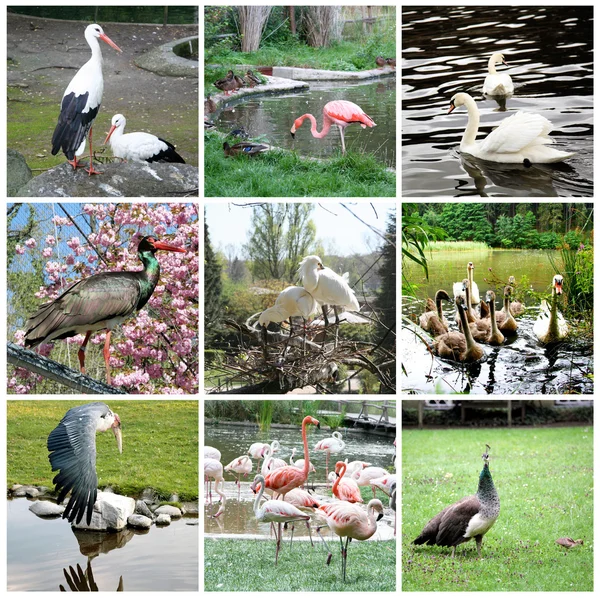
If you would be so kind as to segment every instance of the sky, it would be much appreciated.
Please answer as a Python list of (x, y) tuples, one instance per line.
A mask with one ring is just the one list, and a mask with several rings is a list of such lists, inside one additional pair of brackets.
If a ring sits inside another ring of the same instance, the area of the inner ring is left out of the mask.
[[(338, 203), (315, 203), (311, 218), (316, 225), (317, 241), (321, 242), (328, 255), (350, 256), (348, 255), (367, 253), (381, 246), (383, 240)], [(242, 247), (247, 241), (252, 212), (251, 208), (240, 206), (246, 202), (240, 201), (235, 204), (226, 202), (212, 203), (206, 202), (206, 216), (211, 244), (214, 250), (223, 250), (230, 245), (234, 245), (241, 253)], [(353, 203), (343, 202), (356, 215), (383, 234), (386, 228), (387, 215), (394, 206), (394, 202), (373, 202), (374, 210), (370, 202)]]

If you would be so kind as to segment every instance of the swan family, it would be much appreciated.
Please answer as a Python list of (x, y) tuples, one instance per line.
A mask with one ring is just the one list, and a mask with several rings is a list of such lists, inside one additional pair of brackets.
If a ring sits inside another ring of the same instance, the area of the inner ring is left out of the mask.
[[(468, 120), (460, 144), (460, 150), (482, 160), (508, 164), (522, 164), (526, 166), (560, 162), (572, 157), (575, 153), (558, 150), (548, 146), (556, 142), (549, 135), (553, 128), (552, 123), (542, 115), (519, 111), (505, 119), (482, 141), (476, 142), (480, 119), (477, 103), (468, 93), (458, 92), (451, 98), (448, 114), (462, 105), (467, 109)], [(488, 74), (485, 79), (483, 89), (485, 95), (497, 97), (511, 95), (515, 89), (509, 74), (496, 72), (496, 64), (506, 64), (503, 53), (494, 53), (488, 61)]]
[[(436, 291), (435, 300), (427, 299), (425, 311), (419, 318), (419, 325), (433, 336), (433, 347), (438, 356), (455, 362), (472, 363), (481, 360), (486, 353), (479, 342), (494, 346), (502, 346), (507, 335), (513, 335), (517, 332), (518, 324), (514, 316), (525, 312), (524, 305), (519, 301), (511, 301), (515, 280), (512, 275), (503, 289), (503, 309), (496, 312), (496, 293), (490, 289), (485, 294), (485, 301), (479, 301), (479, 291), (473, 279), (474, 264), (470, 261), (467, 266), (467, 278), (453, 285), (454, 299), (443, 289)], [(567, 322), (558, 310), (558, 302), (563, 290), (563, 277), (558, 274), (553, 277), (551, 304), (542, 299), (539, 316), (533, 327), (533, 332), (541, 344), (546, 344), (560, 341), (567, 336), (569, 329)], [(456, 309), (455, 319), (458, 325), (458, 330), (450, 330), (448, 321), (442, 312), (442, 301), (452, 302)], [(471, 306), (480, 304), (479, 315)], [(477, 301), (473, 301), (473, 290), (477, 291)]]

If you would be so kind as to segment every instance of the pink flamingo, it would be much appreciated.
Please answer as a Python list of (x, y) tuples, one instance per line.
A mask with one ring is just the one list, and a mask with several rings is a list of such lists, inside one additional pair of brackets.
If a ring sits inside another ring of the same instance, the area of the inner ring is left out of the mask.
[[(210, 478), (215, 478), (215, 492), (221, 497), (221, 504), (217, 512), (214, 516), (215, 518), (220, 516), (224, 512), (226, 500), (224, 492), (222, 491), (224, 483), (223, 472), (223, 467), (221, 463), (215, 459), (204, 459), (204, 476)], [(210, 503), (212, 506), (212, 495), (210, 495)], [(219, 483), (221, 483), (221, 489), (219, 489)]]
[[(217, 449), (213, 447), (209, 446), (204, 446), (204, 458), (207, 459), (207, 458), (214, 459), (220, 462), (221, 456), (221, 452)], [(209, 477), (205, 476), (205, 486), (206, 498), (208, 501), (208, 497), (211, 492), (211, 482)]]
[(389, 474), (376, 478), (371, 479), (370, 484), (372, 488), (376, 487), (383, 491), (386, 495), (391, 496), (392, 489), (392, 485), (396, 483), (396, 474)]
[(345, 459), (345, 463), (347, 464), (347, 469), (346, 473), (349, 477), (357, 471), (363, 469), (372, 465), (371, 463), (358, 460), (348, 462), (348, 459)]
[(259, 506), (267, 482), (262, 475), (256, 475), (252, 484), (251, 488), (254, 492), (260, 483), (260, 490), (255, 499), (253, 507), (254, 513), (257, 520), (267, 522), (278, 523), (278, 531), (275, 532), (276, 538), (276, 546), (275, 565), (278, 561), (278, 555), (281, 544), (281, 524), (293, 521), (297, 521), (301, 520), (305, 521), (310, 531), (310, 516), (304, 513), (291, 504), (280, 500), (269, 500), (261, 507)]
[(240, 492), (240, 479), (241, 475), (247, 476), (252, 470), (252, 462), (249, 456), (245, 455), (242, 455), (229, 463), (224, 469), (225, 472), (237, 473), (238, 499)]
[[(358, 486), (367, 486), (371, 485), (371, 480), (382, 477), (388, 475), (388, 471), (380, 467), (376, 467), (372, 466), (357, 471), (352, 475), (352, 479), (357, 482)], [(373, 493), (375, 499), (375, 489), (376, 488), (372, 487)]]
[(336, 431), (332, 433), (332, 437), (326, 438), (320, 441), (315, 445), (314, 450), (322, 450), (326, 451), (326, 477), (329, 478), (328, 465), (329, 454), (336, 454), (340, 452), (345, 448), (345, 444), (340, 433)]
[(270, 446), (265, 449), (263, 464), (261, 470), (262, 475), (265, 476), (276, 469), (287, 466), (287, 463), (282, 459), (276, 458), (272, 456), (272, 450)]
[(364, 502), (361, 496), (360, 490), (357, 484), (354, 480), (344, 477), (346, 472), (347, 467), (346, 463), (340, 461), (336, 463), (335, 473), (338, 476), (333, 485), (332, 492), (339, 500), (346, 501), (352, 503), (362, 503)]
[(306, 428), (308, 424), (315, 425), (320, 429), (320, 422), (311, 416), (307, 416), (303, 419), (302, 426), (302, 434), (304, 450), (304, 465), (303, 469), (298, 469), (297, 467), (288, 465), (275, 470), (269, 473), (265, 478), (265, 482), (266, 488), (273, 490), (275, 494), (279, 495), (285, 498), (285, 494), (290, 490), (302, 486), (307, 480), (310, 465), (308, 446)]
[(333, 124), (339, 126), (342, 146), (342, 153), (345, 153), (344, 132), (345, 127), (353, 123), (360, 124), (362, 128), (377, 126), (376, 124), (359, 106), (351, 102), (343, 100), (336, 100), (326, 104), (323, 109), (323, 127), (320, 133), (317, 130), (317, 125), (315, 117), (311, 114), (305, 114), (296, 119), (291, 129), (291, 136), (295, 137), (296, 130), (300, 128), (305, 119), (309, 119), (311, 123), (311, 133), (313, 137), (321, 139), (326, 136)]
[(257, 471), (261, 471), (260, 461), (265, 455), (266, 450), (270, 447), (273, 454), (280, 451), (280, 444), (278, 440), (274, 440), (270, 445), (266, 443), (254, 443), (250, 446), (247, 454), (254, 458), (259, 460), (257, 467)]
[[(360, 506), (343, 501), (322, 505), (318, 510), (324, 512), (329, 528), (340, 537), (343, 581), (345, 582), (346, 576), (347, 549), (350, 539), (366, 540), (373, 536), (377, 529), (377, 521), (383, 517), (383, 504), (377, 499), (372, 499), (368, 504), (366, 513)], [(323, 538), (322, 539), (329, 553), (327, 562), (329, 563), (331, 554)], [(341, 538), (346, 537), (345, 547)], [(375, 511), (379, 514), (375, 518)], [(320, 536), (319, 528), (316, 529)]]

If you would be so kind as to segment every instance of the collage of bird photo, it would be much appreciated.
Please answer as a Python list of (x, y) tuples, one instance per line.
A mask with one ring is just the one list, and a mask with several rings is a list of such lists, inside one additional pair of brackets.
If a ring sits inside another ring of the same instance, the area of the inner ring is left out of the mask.
[[(2, 435), (6, 496), (0, 584), (7, 592), (117, 591), (202, 596), (215, 593), (308, 595), (499, 592), (594, 592), (594, 70), (594, 1), (556, 4), (391, 2), (278, 5), (266, 0), (243, 5), (228, 0), (133, 6), (103, 0), (93, 5), (24, 0), (0, 9), (6, 52), (4, 134), (7, 167), (0, 170), (0, 187), (5, 185), (3, 274), (6, 346)], [(202, 99), (204, 127), (202, 144), (198, 135)]]

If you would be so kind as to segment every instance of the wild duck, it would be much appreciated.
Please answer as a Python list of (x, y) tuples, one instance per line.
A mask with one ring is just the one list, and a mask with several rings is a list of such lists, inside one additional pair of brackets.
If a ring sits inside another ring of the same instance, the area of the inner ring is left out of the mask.
[(226, 142), (224, 142), (223, 147), (225, 156), (228, 157), (240, 155), (254, 156), (268, 150), (270, 147), (264, 144), (249, 142), (243, 142), (237, 143), (231, 146)]
[(377, 66), (381, 69), (386, 65), (386, 59), (382, 56), (378, 56), (375, 61)]
[(252, 70), (248, 70), (244, 78), (248, 84), (252, 87), (256, 85), (260, 85), (261, 84), (261, 80), (254, 74)]
[(209, 114), (214, 112), (217, 110), (217, 106), (214, 100), (212, 99), (211, 94), (207, 94), (207, 96), (204, 102), (204, 112), (205, 114)]
[(226, 77), (216, 81), (214, 84), (217, 88), (225, 92), (225, 95), (231, 95), (231, 92), (237, 90), (237, 84), (234, 78), (234, 74), (232, 70), (229, 70)]

